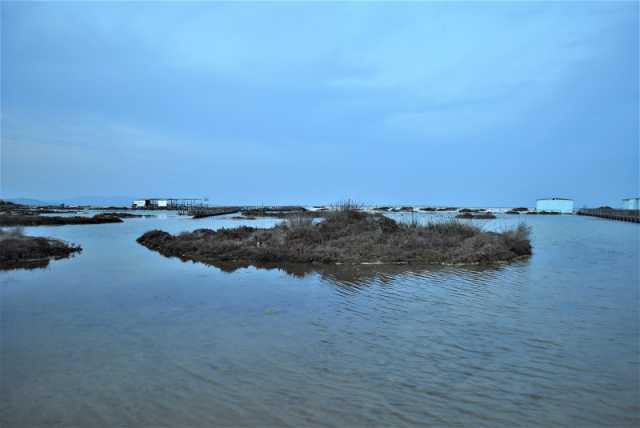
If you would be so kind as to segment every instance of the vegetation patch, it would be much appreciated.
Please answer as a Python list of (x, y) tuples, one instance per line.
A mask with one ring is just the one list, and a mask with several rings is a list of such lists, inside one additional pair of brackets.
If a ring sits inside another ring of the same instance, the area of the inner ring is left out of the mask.
[(49, 207), (31, 207), (0, 200), (0, 227), (41, 226), (71, 225), (88, 224), (117, 223), (122, 222), (122, 218), (138, 216), (124, 213), (114, 213), (116, 212), (97, 214), (92, 217), (86, 216), (45, 216), (41, 214), (76, 212), (67, 210), (53, 209)]
[(73, 254), (81, 251), (81, 247), (76, 245), (70, 244), (60, 240), (50, 238), (40, 237), (25, 236), (20, 228), (10, 231), (6, 231), (0, 230), (0, 270), (4, 270), (20, 268), (27, 268), (46, 267), (50, 260), (69, 257)]
[(480, 264), (510, 261), (531, 254), (528, 227), (523, 224), (514, 229), (498, 233), (484, 231), (473, 225), (464, 224), (454, 220), (442, 223), (430, 223), (426, 225), (399, 223), (381, 214), (371, 214), (346, 206), (329, 212), (322, 221), (315, 221), (307, 216), (292, 217), (272, 228), (264, 229), (243, 226), (238, 228), (217, 230), (201, 229), (191, 232), (174, 235), (158, 230), (148, 232), (138, 238), (137, 242), (166, 256), (214, 264), (221, 263), (242, 263), (256, 265), (287, 263), (358, 264), (362, 263), (451, 264)]
[(191, 210), (192, 218), (195, 219), (199, 219), (230, 214), (234, 214), (240, 211), (240, 208), (230, 207), (203, 207)]

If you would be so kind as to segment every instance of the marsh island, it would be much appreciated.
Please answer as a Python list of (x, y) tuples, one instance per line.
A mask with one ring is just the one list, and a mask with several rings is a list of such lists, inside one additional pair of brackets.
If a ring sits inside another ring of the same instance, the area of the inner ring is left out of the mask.
[(165, 256), (209, 263), (227, 262), (257, 264), (276, 263), (341, 263), (473, 264), (504, 262), (532, 254), (528, 228), (524, 225), (500, 233), (484, 231), (478, 227), (453, 220), (445, 222), (424, 224), (401, 223), (378, 213), (370, 213), (351, 208), (337, 209), (325, 214), (322, 220), (314, 219), (307, 216), (291, 217), (280, 224), (268, 229), (261, 229), (247, 226), (220, 230), (200, 229), (175, 235), (159, 230), (149, 231), (138, 238), (137, 242)]

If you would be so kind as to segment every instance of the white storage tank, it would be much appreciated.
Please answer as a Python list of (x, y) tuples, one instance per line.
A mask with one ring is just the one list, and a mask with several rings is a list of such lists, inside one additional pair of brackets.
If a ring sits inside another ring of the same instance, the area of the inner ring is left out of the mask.
[(541, 211), (552, 212), (556, 212), (565, 214), (569, 214), (573, 213), (574, 209), (574, 202), (572, 199), (552, 197), (554, 198), (550, 198), (538, 199), (536, 205), (536, 209), (539, 213)]
[(632, 210), (640, 210), (640, 200), (639, 196), (634, 198), (629, 198), (623, 199), (623, 209)]

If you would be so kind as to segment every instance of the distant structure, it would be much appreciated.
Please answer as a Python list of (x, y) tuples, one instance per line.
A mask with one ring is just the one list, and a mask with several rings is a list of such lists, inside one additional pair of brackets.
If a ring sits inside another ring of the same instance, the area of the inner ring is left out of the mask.
[(640, 210), (640, 197), (636, 197), (634, 198), (627, 198), (623, 199), (623, 209), (630, 210)]
[(151, 198), (149, 199), (138, 199), (133, 201), (132, 208), (147, 209), (179, 209), (197, 206), (203, 206), (207, 199), (203, 198), (168, 198), (164, 199), (158, 198)]
[(536, 209), (538, 212), (543, 211), (548, 212), (569, 213), (567, 214), (573, 213), (574, 209), (574, 203), (573, 199), (561, 198), (554, 197), (550, 198), (538, 199), (536, 205)]

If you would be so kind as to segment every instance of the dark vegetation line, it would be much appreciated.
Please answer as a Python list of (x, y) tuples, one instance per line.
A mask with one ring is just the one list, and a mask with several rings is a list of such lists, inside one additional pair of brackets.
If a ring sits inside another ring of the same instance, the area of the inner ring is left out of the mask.
[(79, 225), (113, 223), (121, 223), (123, 218), (131, 218), (154, 217), (154, 215), (149, 214), (145, 214), (113, 212), (106, 212), (95, 215), (91, 217), (87, 216), (59, 216), (41, 215), (43, 214), (74, 213), (79, 212), (72, 210), (51, 209), (47, 207), (30, 207), (0, 200), (0, 227), (35, 226)]
[(97, 214), (92, 217), (74, 216), (65, 217), (59, 216), (21, 215), (23, 214), (0, 214), (0, 226), (4, 227), (19, 226), (46, 226), (69, 225), (104, 224), (105, 223), (122, 223), (123, 220), (118, 216), (105, 214)]
[(280, 207), (273, 207), (251, 208), (242, 210), (241, 213), (244, 217), (244, 219), (252, 219), (265, 217), (276, 218), (288, 218), (294, 216), (322, 217), (324, 212), (328, 211), (328, 208), (320, 208), (316, 210), (309, 210), (301, 206), (284, 206)]
[(240, 208), (198, 208), (191, 211), (190, 213), (193, 219), (197, 219), (224, 215), (233, 214), (240, 212)]
[(483, 213), (478, 213), (474, 214), (469, 212), (467, 212), (456, 215), (456, 218), (461, 219), (495, 219), (496, 217), (493, 213), (489, 212)]
[(424, 264), (478, 264), (510, 261), (531, 254), (528, 227), (521, 223), (517, 228), (499, 233), (484, 231), (474, 225), (464, 224), (454, 220), (448, 222), (423, 225), (414, 222), (409, 224), (399, 223), (381, 214), (373, 214), (362, 211), (354, 204), (347, 202), (325, 213), (322, 221), (315, 221), (307, 215), (289, 217), (285, 222), (269, 229), (260, 229), (244, 226), (239, 228), (214, 230), (200, 229), (193, 232), (174, 235), (158, 230), (149, 231), (137, 239), (139, 243), (166, 256), (174, 256), (186, 260), (200, 261), (213, 264), (230, 262), (256, 264), (291, 263), (401, 263)]

